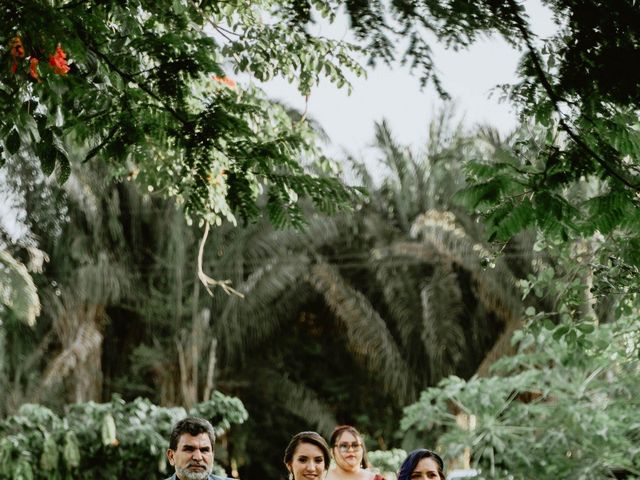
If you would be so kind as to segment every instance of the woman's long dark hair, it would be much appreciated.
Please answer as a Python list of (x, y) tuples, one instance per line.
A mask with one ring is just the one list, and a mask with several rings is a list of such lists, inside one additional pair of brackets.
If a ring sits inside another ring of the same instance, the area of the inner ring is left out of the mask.
[(438, 473), (440, 477), (440, 480), (446, 480), (446, 477), (444, 473), (444, 463), (441, 457), (436, 453), (427, 449), (418, 449), (409, 453), (407, 457), (403, 462), (398, 473), (398, 480), (410, 480), (412, 472), (413, 472), (420, 461), (425, 458), (432, 458), (438, 466)]
[(291, 464), (297, 446), (303, 443), (308, 443), (317, 446), (321, 451), (324, 459), (325, 469), (329, 469), (330, 459), (330, 455), (329, 448), (324, 438), (316, 432), (310, 431), (305, 431), (294, 435), (285, 450), (284, 459), (284, 463), (287, 465)]

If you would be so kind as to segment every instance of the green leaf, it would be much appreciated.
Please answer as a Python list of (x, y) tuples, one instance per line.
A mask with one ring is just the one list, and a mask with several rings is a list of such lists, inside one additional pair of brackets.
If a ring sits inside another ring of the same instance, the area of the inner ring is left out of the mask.
[(19, 133), (14, 129), (9, 133), (6, 139), (6, 147), (10, 154), (14, 154), (17, 153), (21, 145), (21, 141)]
[(509, 240), (512, 237), (517, 233), (527, 228), (535, 219), (535, 211), (529, 199), (525, 198), (514, 208), (510, 212), (497, 226), (497, 239), (501, 241)]
[(586, 334), (592, 333), (595, 329), (594, 325), (589, 323), (582, 323), (578, 325), (577, 324), (576, 328), (583, 333)]
[(57, 150), (53, 145), (49, 143), (45, 143), (41, 142), (37, 147), (37, 150), (39, 157), (43, 173), (48, 176), (52, 174), (56, 166), (57, 160), (59, 154)]
[(68, 179), (70, 177), (71, 171), (70, 163), (67, 157), (56, 149), (57, 153), (56, 158), (56, 167), (57, 165), (56, 178), (60, 184), (64, 184)]
[(560, 325), (554, 330), (553, 335), (554, 340), (558, 341), (570, 331), (570, 327), (566, 325)]
[(496, 202), (500, 195), (500, 184), (494, 180), (477, 184), (461, 190), (454, 195), (453, 200), (464, 206), (474, 209), (482, 203), (487, 202)]

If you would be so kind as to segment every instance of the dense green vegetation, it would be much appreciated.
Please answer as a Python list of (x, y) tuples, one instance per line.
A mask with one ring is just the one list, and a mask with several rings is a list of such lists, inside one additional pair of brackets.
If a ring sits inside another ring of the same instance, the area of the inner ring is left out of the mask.
[[(582, 324), (572, 331), (581, 347), (577, 349), (571, 341), (559, 340), (563, 326), (552, 330), (534, 326), (525, 333), (519, 332), (514, 339), (520, 345), (518, 354), (496, 362), (493, 377), (464, 380), (453, 376), (424, 391), (418, 402), (406, 408), (402, 424), (402, 429), (420, 431), (435, 429), (444, 432), (438, 440), (449, 459), (462, 455), (465, 448), (470, 450), (475, 466), (481, 469), (480, 478), (502, 478), (515, 474), (517, 478), (529, 478), (527, 472), (535, 472), (557, 478), (637, 478), (640, 474), (640, 427), (636, 413), (640, 407), (637, 376), (640, 367), (637, 310), (630, 316), (624, 316), (614, 324), (603, 325), (596, 329), (592, 326)], [(461, 424), (453, 413), (474, 417), (471, 423)]]
[[(24, 403), (15, 415), (9, 417), (0, 422), (0, 460), (0, 479), (68, 479), (86, 477), (96, 479), (113, 480), (133, 475), (143, 478), (154, 478), (171, 474), (166, 458), (167, 440), (175, 422), (187, 415), (187, 411), (182, 407), (166, 408), (158, 407), (146, 400), (140, 399), (127, 403), (115, 396), (110, 403), (97, 404), (92, 402), (75, 404), (69, 407), (62, 419), (44, 406)], [(217, 435), (223, 435), (232, 424), (239, 424), (246, 420), (247, 413), (240, 401), (216, 392), (212, 399), (194, 406), (188, 413), (212, 420)]]
[[(0, 75), (2, 194), (13, 200), (24, 233), (17, 239), (0, 229), (0, 398), (2, 475), (17, 478), (73, 476), (70, 431), (87, 450), (113, 459), (103, 478), (117, 478), (134, 452), (124, 442), (160, 449), (178, 405), (187, 411), (225, 399), (219, 392), (241, 398), (249, 419), (223, 435), (224, 454), (218, 458), (227, 472), (239, 471), (241, 478), (281, 478), (284, 443), (294, 431), (313, 428), (327, 434), (335, 423), (352, 422), (367, 433), (368, 447), (384, 450), (422, 445), (441, 449), (451, 462), (479, 467), (483, 478), (638, 478), (639, 7), (633, 2), (545, 2), (559, 22), (553, 38), (534, 39), (521, 3), (459, 0), (373, 1), (133, 2), (15, 1), (0, 8), (0, 44), (7, 45)], [(521, 126), (507, 139), (487, 128), (464, 132), (444, 109), (418, 151), (397, 144), (385, 123), (376, 126), (375, 137), (385, 176), (377, 182), (360, 158), (342, 166), (368, 195), (338, 179), (340, 168), (321, 154), (314, 130), (304, 116), (266, 99), (263, 93), (230, 78), (240, 71), (261, 80), (284, 75), (306, 96), (322, 76), (346, 86), (346, 75), (363, 73), (353, 58), (363, 46), (371, 61), (392, 62), (400, 56), (447, 95), (436, 76), (427, 33), (455, 48), (463, 48), (484, 34), (498, 34), (524, 52), (516, 84), (504, 87), (505, 95), (521, 111)], [(315, 17), (331, 22), (340, 11), (349, 17), (356, 45), (310, 35)], [(119, 446), (96, 436), (108, 413), (114, 417)], [(210, 296), (203, 280), (229, 280), (241, 297), (218, 289)], [(155, 418), (139, 438), (130, 430), (132, 418)], [(381, 464), (398, 462), (395, 454), (379, 454)], [(238, 424), (246, 419), (239, 404), (233, 417)], [(206, 244), (201, 227), (212, 227)], [(82, 430), (94, 426), (91, 440)]]

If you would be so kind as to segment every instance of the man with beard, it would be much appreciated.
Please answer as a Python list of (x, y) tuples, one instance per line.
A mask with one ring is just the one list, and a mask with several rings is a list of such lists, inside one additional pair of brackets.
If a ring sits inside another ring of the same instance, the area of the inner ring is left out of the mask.
[(225, 480), (220, 477), (211, 474), (214, 456), (213, 447), (215, 440), (215, 436), (212, 425), (205, 419), (194, 417), (188, 417), (177, 422), (170, 435), (170, 445), (167, 451), (167, 456), (170, 464), (175, 467), (175, 474), (167, 480)]

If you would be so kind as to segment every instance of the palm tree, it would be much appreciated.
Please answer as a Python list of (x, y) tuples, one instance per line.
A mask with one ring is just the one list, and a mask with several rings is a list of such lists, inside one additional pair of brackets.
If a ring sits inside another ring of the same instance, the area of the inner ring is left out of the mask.
[[(377, 184), (364, 163), (351, 159), (353, 170), (370, 192), (368, 200), (349, 213), (328, 218), (308, 209), (305, 231), (276, 230), (265, 221), (235, 229), (225, 225), (215, 230), (207, 243), (204, 270), (214, 278), (231, 280), (244, 299), (216, 290), (210, 299), (195, 273), (199, 234), (174, 204), (141, 194), (131, 182), (106, 182), (95, 165), (76, 170), (62, 194), (52, 193), (56, 213), (28, 227), (52, 258), (40, 283), (45, 315), (33, 337), (31, 365), (38, 366), (25, 384), (26, 398), (37, 399), (37, 386), (71, 400), (107, 398), (116, 391), (128, 398), (143, 394), (164, 405), (191, 405), (208, 397), (214, 387), (239, 396), (250, 410), (250, 428), (269, 433), (250, 441), (263, 462), (252, 462), (245, 447), (247, 429), (231, 433), (230, 452), (247, 477), (280, 475), (268, 465), (280, 465), (281, 446), (291, 430), (314, 428), (326, 434), (337, 421), (356, 423), (371, 434), (381, 448), (389, 444), (403, 406), (414, 400), (421, 389), (448, 374), (472, 375), (505, 326), (519, 317), (520, 301), (513, 288), (513, 265), (494, 259), (482, 239), (481, 225), (451, 201), (453, 194), (464, 184), (463, 165), (477, 146), (459, 127), (451, 125), (452, 114), (444, 111), (430, 127), (430, 137), (423, 151), (416, 153), (396, 143), (386, 123), (376, 126), (376, 141), (388, 174)], [(38, 202), (27, 195), (31, 212), (38, 212)]]
[[(283, 413), (299, 416), (323, 432), (332, 419), (357, 422), (366, 430), (377, 431), (379, 445), (386, 445), (384, 429), (396, 429), (385, 422), (354, 416), (357, 411), (375, 412), (376, 407), (362, 403), (358, 395), (378, 398), (378, 403), (392, 406), (385, 414), (392, 418), (424, 388), (448, 374), (472, 376), (503, 330), (521, 319), (522, 306), (510, 264), (495, 257), (482, 240), (482, 225), (451, 201), (454, 194), (464, 183), (463, 165), (478, 146), (457, 127), (451, 127), (451, 113), (443, 113), (430, 127), (430, 140), (423, 152), (417, 154), (397, 144), (385, 123), (376, 126), (377, 144), (388, 173), (377, 185), (364, 163), (351, 159), (353, 170), (370, 192), (369, 200), (350, 214), (327, 218), (309, 212), (306, 232), (277, 231), (265, 224), (227, 233), (209, 246), (209, 258), (220, 255), (210, 266), (216, 278), (230, 278), (246, 299), (216, 295), (212, 316), (219, 353), (217, 381), (254, 406), (270, 404)], [(321, 380), (306, 378), (298, 372), (310, 366), (328, 372)], [(324, 349), (314, 351), (297, 343), (303, 332)], [(249, 417), (265, 426), (269, 412), (253, 411)], [(368, 383), (366, 393), (353, 391), (354, 378)], [(352, 379), (338, 395), (333, 388), (345, 378)], [(294, 348), (300, 358), (292, 358), (286, 350)], [(352, 375), (343, 376), (345, 365)], [(323, 335), (331, 335), (333, 342), (326, 341)]]

